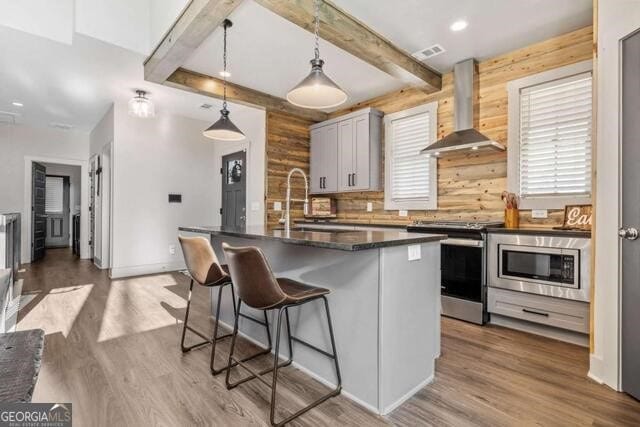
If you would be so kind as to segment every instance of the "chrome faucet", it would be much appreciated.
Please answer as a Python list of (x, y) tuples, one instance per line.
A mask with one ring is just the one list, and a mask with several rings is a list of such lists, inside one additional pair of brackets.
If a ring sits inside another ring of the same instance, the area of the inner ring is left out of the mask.
[[(304, 215), (308, 215), (308, 182), (307, 177), (303, 170), (299, 168), (294, 168), (290, 170), (287, 179), (286, 202), (286, 212), (283, 218), (280, 219), (280, 223), (284, 223), (286, 232), (290, 230), (290, 204), (292, 201), (297, 202), (304, 202)], [(301, 174), (304, 180), (305, 186), (305, 199), (291, 199), (291, 176), (296, 172)]]

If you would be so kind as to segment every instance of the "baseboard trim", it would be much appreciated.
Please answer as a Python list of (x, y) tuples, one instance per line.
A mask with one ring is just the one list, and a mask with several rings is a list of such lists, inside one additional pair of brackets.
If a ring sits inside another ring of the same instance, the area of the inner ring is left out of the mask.
[(590, 354), (589, 359), (590, 357), (590, 365), (589, 370), (587, 376), (594, 381), (600, 384), (604, 384), (604, 380), (602, 380), (603, 360), (594, 354)]
[(380, 414), (383, 415), (387, 415), (393, 411), (404, 403), (412, 397), (423, 388), (425, 387), (434, 381), (435, 373), (435, 361), (433, 369), (434, 374), (431, 375), (423, 381), (410, 390), (408, 392), (393, 403), (384, 408)]
[[(295, 361), (293, 361), (291, 366), (293, 366), (329, 388), (335, 388), (335, 384), (329, 381)], [(341, 394), (367, 410), (378, 415), (383, 415), (378, 408), (363, 401), (347, 391), (343, 387)], [(259, 341), (251, 337), (239, 330), (237, 334), (250, 342), (256, 345), (264, 347), (266, 344)], [(233, 327), (221, 320), (220, 320), (219, 324), (229, 329), (233, 330)], [(272, 353), (276, 352), (272, 349)]]
[(109, 278), (115, 279), (161, 273), (178, 271), (186, 268), (184, 262), (174, 262), (172, 263), (162, 263), (133, 266), (111, 268), (109, 271)]

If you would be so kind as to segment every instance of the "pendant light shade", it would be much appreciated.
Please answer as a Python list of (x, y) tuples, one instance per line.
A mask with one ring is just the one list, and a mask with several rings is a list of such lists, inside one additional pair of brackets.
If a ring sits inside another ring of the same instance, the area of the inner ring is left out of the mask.
[(314, 59), (310, 60), (311, 66), (311, 73), (296, 86), (288, 92), (286, 97), (289, 102), (300, 107), (312, 109), (323, 109), (332, 108), (341, 105), (348, 99), (348, 95), (334, 82), (323, 72), (324, 61), (320, 59), (319, 48), (319, 14), (320, 0), (315, 0), (315, 38)]
[(240, 141), (246, 138), (244, 134), (230, 119), (229, 116), (230, 112), (227, 108), (226, 91), (226, 79), (229, 74), (227, 72), (227, 29), (232, 26), (232, 22), (227, 19), (223, 22), (224, 34), (224, 44), (223, 57), (224, 71), (220, 74), (224, 77), (223, 88), (223, 107), (220, 111), (221, 115), (220, 119), (213, 124), (203, 132), (203, 135), (208, 138), (221, 141)]
[(147, 98), (145, 91), (141, 90), (136, 90), (136, 96), (130, 99), (128, 106), (128, 111), (129, 115), (141, 118), (149, 118), (155, 116), (155, 110), (153, 102)]
[(244, 139), (245, 137), (244, 133), (236, 126), (233, 123), (229, 118), (229, 111), (225, 109), (220, 111), (221, 115), (220, 119), (213, 124), (203, 132), (203, 136), (213, 139), (224, 141), (239, 141)]
[(309, 75), (287, 94), (287, 100), (294, 105), (306, 108), (315, 109), (331, 108), (343, 104), (348, 98), (347, 94), (323, 72), (323, 68), (324, 61), (321, 59), (311, 59), (312, 68)]

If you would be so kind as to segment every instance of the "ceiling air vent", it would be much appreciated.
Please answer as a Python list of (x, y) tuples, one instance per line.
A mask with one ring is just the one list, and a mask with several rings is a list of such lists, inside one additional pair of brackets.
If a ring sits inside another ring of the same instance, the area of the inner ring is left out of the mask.
[(433, 57), (445, 52), (446, 51), (440, 44), (436, 44), (432, 46), (414, 53), (413, 56), (418, 59), (422, 61)]
[(211, 104), (205, 103), (200, 106), (201, 110), (202, 109), (208, 110), (212, 108), (214, 106)]
[(69, 130), (73, 128), (73, 125), (63, 123), (53, 122), (49, 124), (50, 127), (65, 130)]

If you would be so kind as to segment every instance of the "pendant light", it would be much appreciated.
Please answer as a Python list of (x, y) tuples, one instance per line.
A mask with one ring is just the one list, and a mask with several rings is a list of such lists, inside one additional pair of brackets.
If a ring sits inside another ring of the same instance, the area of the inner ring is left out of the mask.
[(229, 117), (229, 111), (227, 108), (226, 89), (227, 83), (227, 29), (232, 26), (232, 22), (226, 18), (223, 23), (224, 33), (224, 39), (223, 62), (224, 72), (222, 73), (223, 79), (223, 107), (220, 111), (221, 115), (220, 119), (213, 124), (203, 132), (203, 136), (213, 139), (223, 141), (239, 141), (245, 139), (244, 133), (236, 126), (232, 122)]
[(286, 97), (289, 102), (297, 106), (313, 109), (323, 109), (335, 107), (342, 104), (347, 100), (348, 96), (340, 87), (324, 74), (323, 69), (324, 61), (320, 59), (319, 48), (319, 27), (320, 19), (319, 14), (320, 0), (315, 0), (315, 40), (314, 59), (310, 60), (311, 66), (311, 71), (309, 75), (301, 81), (298, 85), (288, 92)]
[(155, 116), (155, 112), (154, 105), (150, 99), (145, 95), (147, 95), (146, 91), (142, 90), (136, 90), (136, 96), (130, 99), (128, 106), (128, 111), (129, 115), (141, 118), (150, 118)]

